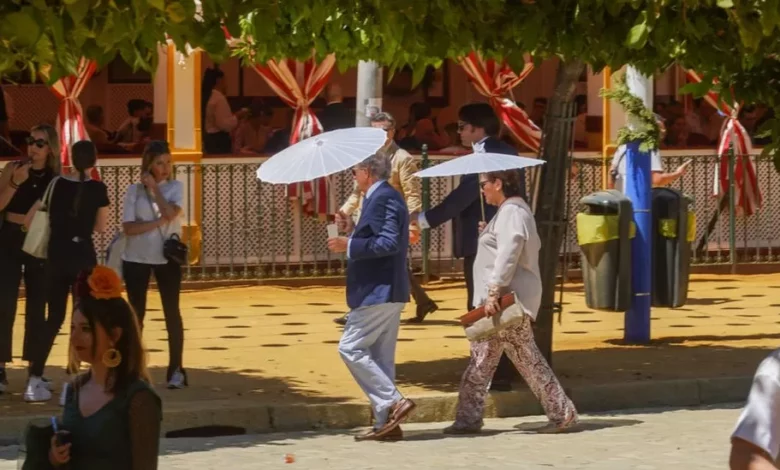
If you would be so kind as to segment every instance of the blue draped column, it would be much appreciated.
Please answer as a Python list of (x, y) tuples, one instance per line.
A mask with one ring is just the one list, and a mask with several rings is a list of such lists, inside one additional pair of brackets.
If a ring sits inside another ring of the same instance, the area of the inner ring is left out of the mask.
[(646, 343), (650, 341), (651, 283), (652, 269), (652, 208), (651, 161), (649, 152), (639, 152), (640, 141), (627, 144), (625, 194), (632, 201), (636, 234), (631, 243), (632, 285), (632, 301), (629, 310), (625, 313), (624, 328), (624, 340), (629, 343)]

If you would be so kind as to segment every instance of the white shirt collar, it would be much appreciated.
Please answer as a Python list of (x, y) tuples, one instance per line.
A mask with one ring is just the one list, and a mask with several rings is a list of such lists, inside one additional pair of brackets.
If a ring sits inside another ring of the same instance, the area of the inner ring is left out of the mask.
[(373, 192), (377, 189), (379, 185), (383, 183), (386, 180), (379, 180), (372, 184), (370, 188), (366, 191), (365, 195), (365, 199), (368, 199)]

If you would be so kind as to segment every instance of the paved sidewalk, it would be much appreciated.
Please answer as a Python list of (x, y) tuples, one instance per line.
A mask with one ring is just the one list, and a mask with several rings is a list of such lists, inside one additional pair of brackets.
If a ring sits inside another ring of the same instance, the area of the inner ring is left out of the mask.
[[(515, 419), (487, 420), (485, 433), (478, 437), (446, 437), (440, 433), (445, 423), (405, 426), (406, 441), (397, 443), (357, 443), (346, 433), (301, 433), (254, 435), (204, 439), (164, 440), (160, 469), (165, 470), (214, 469), (249, 470), (269, 468), (353, 470), (357, 468), (379, 470), (460, 469), (508, 469), (653, 470), (722, 469), (727, 467), (730, 433), (740, 410), (735, 408), (690, 410), (647, 410), (636, 413), (584, 416), (582, 432), (558, 435), (535, 435), (527, 432), (543, 423), (538, 419)], [(16, 448), (0, 449), (0, 470), (15, 469)], [(294, 456), (295, 461), (287, 466), (284, 462), (286, 453)]]

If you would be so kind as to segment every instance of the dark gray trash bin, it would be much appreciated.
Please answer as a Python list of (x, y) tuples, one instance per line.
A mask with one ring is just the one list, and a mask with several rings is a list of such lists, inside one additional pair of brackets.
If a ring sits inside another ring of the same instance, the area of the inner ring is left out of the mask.
[(690, 210), (693, 201), (690, 197), (677, 190), (666, 188), (654, 188), (652, 196), (653, 224), (653, 272), (652, 305), (659, 307), (680, 307), (686, 304), (689, 284), (691, 255), (691, 244), (695, 238), (695, 214)]
[(618, 190), (607, 190), (593, 193), (580, 200), (581, 212), (577, 214), (577, 234), (581, 255), (581, 261), (586, 303), (590, 309), (613, 311), (625, 311), (629, 308), (631, 300), (631, 249), (630, 240), (634, 235), (633, 213), (631, 201)]

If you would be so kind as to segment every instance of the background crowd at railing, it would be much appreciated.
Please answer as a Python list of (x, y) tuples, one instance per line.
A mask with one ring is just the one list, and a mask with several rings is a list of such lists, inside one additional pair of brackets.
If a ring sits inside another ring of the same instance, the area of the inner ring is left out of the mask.
[[(206, 158), (201, 164), (175, 165), (176, 178), (183, 182), (185, 189), (185, 241), (190, 246), (191, 262), (185, 269), (186, 280), (229, 280), (340, 276), (344, 274), (345, 258), (329, 253), (326, 243), (328, 217), (304, 214), (300, 199), (287, 198), (287, 188), (258, 182), (255, 172), (266, 157), (226, 157)], [(715, 172), (721, 159), (710, 151), (685, 151), (686, 155), (670, 155), (668, 150), (662, 158), (667, 171), (672, 171), (688, 158), (694, 159), (687, 173), (671, 186), (691, 196), (696, 217), (696, 238), (693, 244), (693, 265), (761, 263), (777, 262), (780, 258), (780, 197), (774, 190), (779, 177), (770, 158), (753, 155), (758, 185), (763, 197), (762, 205), (751, 216), (740, 214), (739, 207), (713, 196)], [(609, 162), (596, 154), (575, 153), (567, 190), (569, 224), (561, 255), (562, 265), (568, 270), (579, 269), (579, 261), (575, 222), (580, 198), (603, 188)], [(130, 159), (105, 159), (100, 166), (101, 176), (109, 188), (112, 227), (104, 234), (96, 236), (97, 249), (102, 254), (116, 231), (120, 229), (124, 194), (129, 184), (140, 181), (139, 165)], [(451, 227), (447, 224), (430, 231), (422, 242), (410, 248), (412, 264), (431, 275), (458, 272), (457, 261), (451, 258)], [(353, 189), (351, 173), (346, 172), (330, 178), (326, 197), (332, 210), (337, 209)], [(429, 181), (423, 195), (425, 207), (430, 207), (442, 200), (458, 183), (457, 178), (437, 178)], [(419, 156), (422, 166), (434, 165), (454, 157), (423, 154)]]

